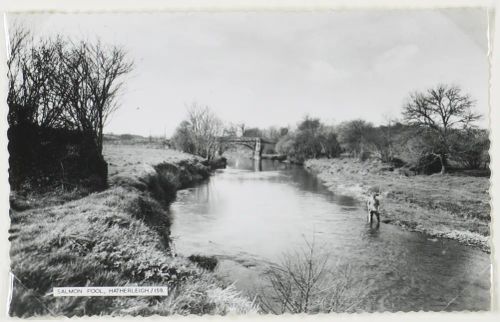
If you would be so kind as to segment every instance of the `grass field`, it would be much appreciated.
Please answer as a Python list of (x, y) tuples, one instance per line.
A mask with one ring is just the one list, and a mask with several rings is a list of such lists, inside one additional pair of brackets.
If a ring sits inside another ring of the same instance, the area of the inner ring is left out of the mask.
[[(27, 317), (47, 314), (73, 316), (109, 314), (113, 315), (126, 314), (136, 315), (205, 314), (247, 313), (256, 311), (256, 307), (233, 288), (221, 284), (212, 273), (189, 260), (171, 252), (169, 233), (171, 221), (167, 209), (177, 190), (209, 176), (209, 169), (201, 164), (199, 158), (171, 150), (151, 149), (128, 145), (122, 146), (114, 145), (105, 147), (105, 157), (109, 164), (109, 177), (110, 187), (105, 191), (87, 194), (70, 191), (60, 191), (51, 197), (43, 196), (37, 200), (37, 196), (32, 195), (27, 207), (11, 210), (11, 266), (14, 277), (14, 290), (10, 310), (11, 315)], [(168, 286), (171, 290), (168, 297), (51, 297), (52, 286), (122, 286), (126, 285), (155, 285)]]
[(381, 191), (381, 220), (390, 223), (398, 225), (410, 230), (423, 232), (432, 236), (456, 239), (463, 243), (477, 246), (486, 251), (490, 250), (488, 242), (490, 217), (489, 177), (460, 176), (448, 174), (422, 175), (406, 177), (394, 171), (388, 171), (384, 165), (377, 161), (368, 161), (362, 162), (349, 158), (341, 159), (321, 159), (309, 160), (305, 163), (305, 167), (318, 175), (328, 188), (335, 193), (352, 195), (364, 201), (371, 191)]

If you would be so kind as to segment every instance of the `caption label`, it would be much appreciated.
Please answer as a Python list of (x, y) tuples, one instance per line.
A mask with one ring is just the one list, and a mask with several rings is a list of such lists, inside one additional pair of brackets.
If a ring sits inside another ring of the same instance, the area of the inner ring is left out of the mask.
[(168, 287), (146, 286), (142, 287), (138, 286), (128, 286), (124, 287), (53, 287), (53, 296), (57, 297), (72, 296), (70, 297), (87, 296), (168, 296)]

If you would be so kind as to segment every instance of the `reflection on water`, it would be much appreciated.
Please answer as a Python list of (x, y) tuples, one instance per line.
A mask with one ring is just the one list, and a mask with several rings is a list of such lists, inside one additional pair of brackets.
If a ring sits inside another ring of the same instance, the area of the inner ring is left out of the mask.
[(177, 251), (186, 255), (199, 254), (218, 256), (220, 263), (217, 273), (235, 283), (243, 291), (254, 293), (265, 283), (261, 276), (271, 262), (279, 262), (284, 253), (302, 246), (305, 239), (315, 238), (330, 254), (335, 264), (349, 264), (356, 279), (366, 285), (367, 294), (362, 305), (363, 310), (476, 310), (489, 308), (489, 256), (477, 249), (466, 247), (450, 240), (430, 239), (421, 234), (403, 231), (395, 226), (383, 224), (370, 226), (366, 221), (366, 214), (362, 204), (351, 197), (333, 195), (314, 177), (300, 167), (275, 161), (264, 160), (259, 163), (249, 159), (229, 160), (227, 169), (220, 170), (204, 184), (188, 190), (180, 191), (177, 201), (171, 205), (174, 221), (172, 231)]

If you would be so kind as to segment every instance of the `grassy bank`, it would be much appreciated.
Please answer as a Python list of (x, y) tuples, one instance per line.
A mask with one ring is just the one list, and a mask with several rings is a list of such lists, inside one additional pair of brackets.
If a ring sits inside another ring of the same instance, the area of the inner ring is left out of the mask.
[(422, 232), (434, 237), (443, 237), (457, 240), (465, 244), (477, 246), (488, 252), (490, 248), (488, 242), (490, 218), (489, 178), (480, 177), (449, 175), (433, 175), (405, 176), (375, 160), (361, 162), (354, 159), (345, 158), (341, 159), (321, 159), (307, 160), (304, 166), (313, 172), (335, 193), (350, 195), (358, 198), (364, 202), (370, 191), (381, 191), (381, 218), (383, 222), (399, 225), (409, 230)]
[[(170, 250), (170, 231), (171, 219), (168, 213), (168, 205), (175, 197), (176, 191), (208, 177), (211, 169), (194, 156), (163, 149), (150, 149), (133, 146), (106, 146), (105, 157), (109, 164), (109, 178), (110, 186), (106, 191), (85, 195), (68, 191), (58, 197), (31, 200), (26, 207), (11, 211), (11, 266), (14, 277), (14, 289), (10, 313), (17, 316), (58, 315), (130, 314), (134, 315), (205, 314), (247, 313), (257, 310), (250, 301), (242, 297), (231, 287), (224, 286), (208, 271), (186, 258), (173, 254)], [(52, 297), (50, 293), (54, 286), (122, 286), (126, 285), (154, 285), (169, 286), (170, 294), (166, 297)]]

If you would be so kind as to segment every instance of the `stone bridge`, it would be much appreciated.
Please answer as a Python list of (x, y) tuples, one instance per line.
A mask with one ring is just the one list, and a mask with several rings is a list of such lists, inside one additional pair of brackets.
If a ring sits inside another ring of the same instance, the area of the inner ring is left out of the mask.
[(223, 137), (219, 137), (217, 141), (221, 144), (239, 144), (247, 147), (253, 150), (253, 159), (260, 160), (262, 156), (262, 152), (265, 144), (276, 144), (276, 142), (272, 142), (267, 140), (260, 137), (242, 137), (227, 136)]

